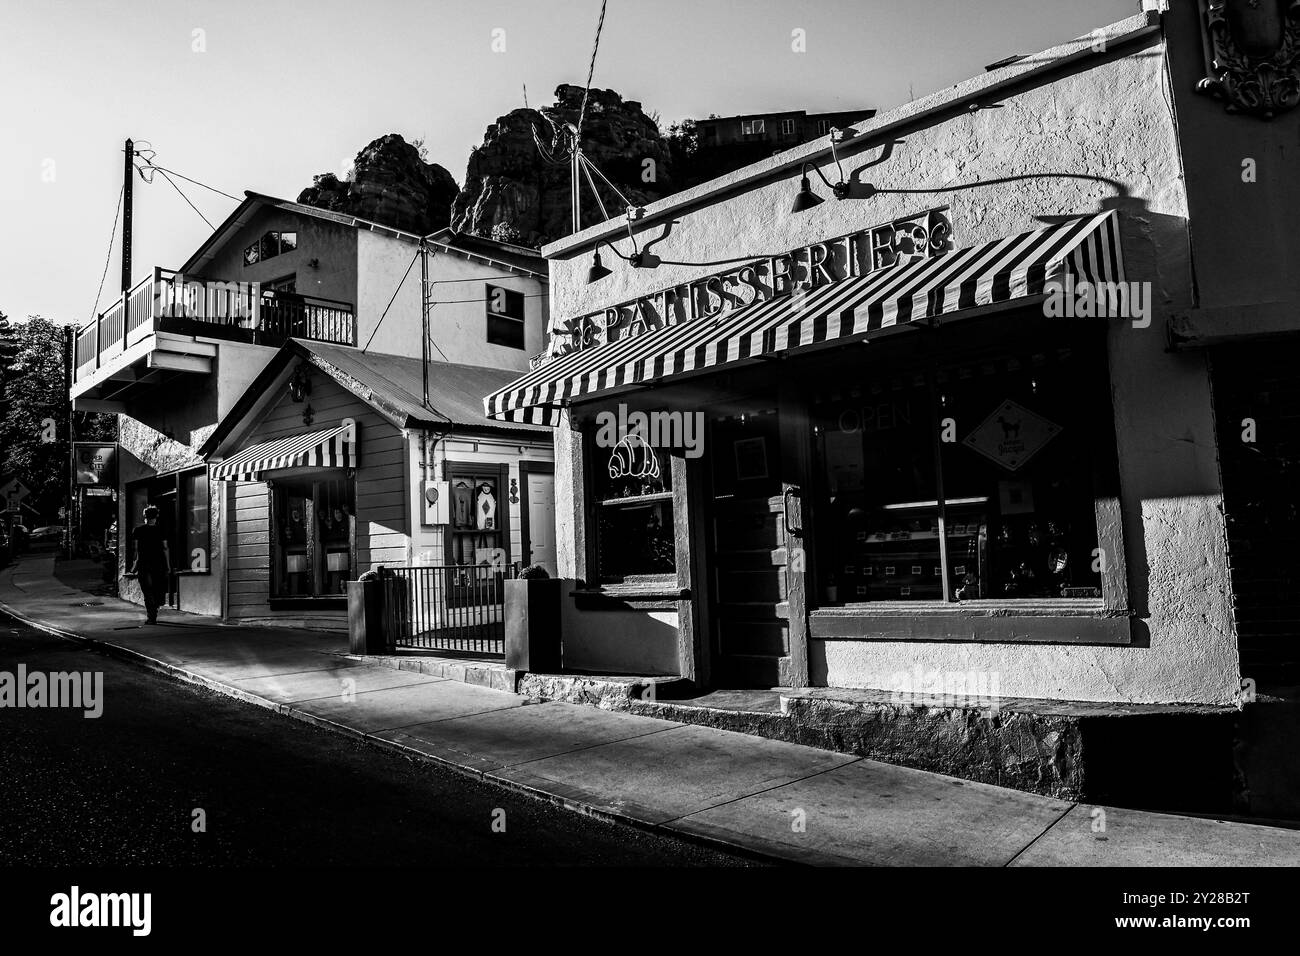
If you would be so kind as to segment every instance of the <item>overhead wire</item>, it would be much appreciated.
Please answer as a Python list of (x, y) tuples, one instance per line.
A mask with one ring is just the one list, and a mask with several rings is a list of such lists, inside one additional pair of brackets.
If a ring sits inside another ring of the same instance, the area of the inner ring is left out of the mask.
[(189, 198), (171, 178), (168, 174), (163, 173), (164, 178), (190, 207), (196, 212), (209, 228), (215, 231), (215, 227)]
[(92, 312), (89, 321), (94, 322), (99, 302), (102, 295), (102, 291), (111, 259), (111, 255), (117, 232), (117, 226), (120, 216), (125, 189), (125, 183), (120, 190), (109, 241), (104, 267)]
[(166, 174), (170, 174), (193, 184), (209, 190), (237, 202), (242, 202), (243, 200), (224, 191), (212, 186), (146, 160), (148, 165)]
[(588, 99), (593, 77), (597, 53), (606, 13), (606, 0), (602, 0), (598, 22), (593, 43), (593, 47), (589, 64), (589, 70), (578, 119), (576, 140), (580, 144), (582, 128), (584, 122)]
[(379, 320), (367, 340), (366, 344), (361, 350), (362, 353), (366, 352), (375, 335), (378, 331), (402, 287), (409, 276), (410, 272), (423, 250), (422, 246), (416, 252), (408, 266), (402, 278), (399, 282), (389, 302), (383, 311)]

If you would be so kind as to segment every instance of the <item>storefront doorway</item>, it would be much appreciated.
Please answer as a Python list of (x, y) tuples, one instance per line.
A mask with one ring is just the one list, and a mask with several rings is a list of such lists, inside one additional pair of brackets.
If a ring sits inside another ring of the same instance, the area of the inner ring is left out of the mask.
[(807, 569), (800, 515), (802, 500), (796, 465), (782, 456), (782, 423), (776, 400), (747, 402), (710, 417), (706, 442), (710, 598), (713, 635), (711, 681), (717, 687), (763, 688), (779, 686), (789, 681), (791, 650), (803, 646), (805, 622), (803, 584)]
[(1294, 492), (1300, 475), (1300, 387), (1294, 373), (1300, 358), (1300, 342), (1270, 343), (1216, 348), (1212, 358), (1217, 425), (1228, 534), (1229, 555), (1242, 673), (1263, 686), (1300, 683), (1300, 654), (1295, 643), (1300, 632), (1300, 513)]

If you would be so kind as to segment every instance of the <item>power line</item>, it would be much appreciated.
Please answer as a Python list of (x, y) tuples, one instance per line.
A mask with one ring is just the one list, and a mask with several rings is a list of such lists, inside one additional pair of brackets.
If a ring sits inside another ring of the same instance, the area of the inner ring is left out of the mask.
[(207, 184), (153, 163), (146, 160), (147, 165), (168, 175), (168, 173), (193, 184), (209, 190), (237, 202), (243, 202), (239, 198)]
[(587, 105), (588, 96), (594, 74), (594, 66), (606, 12), (606, 0), (602, 0), (600, 12), (589, 65), (589, 71), (581, 105), (577, 128), (576, 144), (580, 146), (581, 133)]
[(215, 227), (203, 214), (183, 192), (180, 188), (165, 171), (163, 174), (164, 178), (177, 192), (181, 197), (200, 217), (207, 224), (209, 228), (215, 231)]
[[(481, 298), (475, 298), (471, 299), (451, 300), (430, 300), (433, 305), (442, 304), (476, 303), (485, 301)], [(522, 294), (524, 298), (546, 297), (550, 293), (537, 293), (535, 294)]]
[(360, 351), (364, 353), (368, 348), (383, 321), (410, 273), (410, 272), (423, 250), (422, 245), (416, 252), (408, 266), (406, 271), (403, 276), (383, 312), (380, 319), (368, 338), (366, 344)]
[(120, 215), (125, 188), (125, 183), (119, 193), (106, 259), (95, 301), (89, 321), (93, 322), (96, 316), (99, 301), (102, 294), (102, 290), (111, 258), (111, 254), (117, 231), (117, 226)]

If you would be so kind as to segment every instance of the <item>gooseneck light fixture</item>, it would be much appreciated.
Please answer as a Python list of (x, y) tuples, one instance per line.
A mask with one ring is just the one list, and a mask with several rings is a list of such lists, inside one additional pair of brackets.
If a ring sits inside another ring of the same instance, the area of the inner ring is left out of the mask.
[(594, 257), (593, 262), (587, 274), (587, 283), (591, 284), (611, 274), (611, 270), (603, 266), (598, 249), (594, 251)]
[(812, 192), (808, 171), (811, 168), (832, 192), (836, 199), (843, 200), (849, 196), (849, 184), (842, 179), (839, 183), (832, 184), (817, 166), (811, 162), (805, 162), (802, 167), (800, 188), (791, 208), (791, 213), (799, 213), (818, 205), (824, 201), (821, 197)]
[(838, 158), (835, 142), (847, 134), (837, 129), (832, 129), (829, 136), (832, 157), (839, 172), (839, 182), (832, 184), (818, 166), (809, 160), (802, 163), (800, 189), (791, 208), (792, 213), (803, 212), (825, 201), (812, 192), (808, 171), (811, 168), (832, 192), (837, 200), (847, 199), (850, 194), (850, 185), (845, 179), (843, 168)]

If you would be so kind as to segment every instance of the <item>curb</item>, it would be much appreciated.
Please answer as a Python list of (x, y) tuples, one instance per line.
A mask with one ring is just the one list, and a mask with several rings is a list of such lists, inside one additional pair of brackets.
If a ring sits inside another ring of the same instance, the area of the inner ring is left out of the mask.
[(500, 779), (482, 771), (395, 741), (386, 740), (361, 729), (310, 713), (293, 704), (276, 702), (111, 642), (89, 637), (28, 617), (7, 603), (0, 601), (0, 614), (34, 629), (105, 654), (117, 660), (170, 677), (184, 683), (201, 687), (218, 694), (339, 735), (348, 737), (408, 759), (415, 759), (450, 770), (465, 777), (607, 823), (626, 826), (763, 863), (789, 865), (812, 865), (772, 852), (765, 852), (721, 838), (674, 828), (672, 822), (653, 824), (633, 817), (514, 781)]

